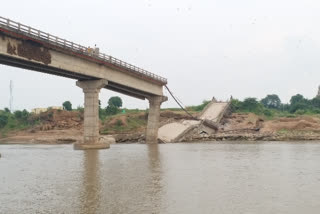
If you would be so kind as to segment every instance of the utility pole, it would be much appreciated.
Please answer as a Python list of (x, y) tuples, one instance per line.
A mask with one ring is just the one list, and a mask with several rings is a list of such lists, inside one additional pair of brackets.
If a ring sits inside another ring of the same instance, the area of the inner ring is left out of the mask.
[(14, 81), (10, 80), (10, 97), (9, 104), (10, 112), (13, 112), (13, 82)]

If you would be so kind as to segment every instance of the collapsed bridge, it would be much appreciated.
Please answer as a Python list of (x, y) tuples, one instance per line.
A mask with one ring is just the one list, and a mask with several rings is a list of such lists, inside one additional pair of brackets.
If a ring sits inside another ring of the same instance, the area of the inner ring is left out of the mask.
[(229, 113), (230, 102), (217, 102), (214, 98), (197, 117), (193, 119), (183, 120), (177, 122), (173, 122), (160, 127), (158, 134), (158, 138), (161, 142), (168, 143), (178, 142), (183, 140), (185, 136), (196, 129), (200, 132), (204, 132), (208, 133), (213, 132), (218, 129), (220, 123), (222, 119), (225, 115)]

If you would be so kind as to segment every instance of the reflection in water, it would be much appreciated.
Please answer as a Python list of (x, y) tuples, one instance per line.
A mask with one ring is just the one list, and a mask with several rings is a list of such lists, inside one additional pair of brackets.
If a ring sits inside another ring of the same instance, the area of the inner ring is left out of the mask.
[(100, 165), (99, 164), (99, 151), (97, 150), (86, 150), (88, 151), (84, 151), (83, 168), (84, 166), (83, 172), (81, 188), (83, 188), (83, 190), (80, 195), (81, 207), (80, 213), (86, 214), (91, 213), (89, 214), (93, 214), (97, 213), (98, 208), (100, 205), (100, 192), (101, 190), (99, 170)]
[(221, 143), (195, 143), (197, 144), (125, 145), (113, 145), (111, 150), (103, 151), (86, 151), (76, 152), (69, 146), (42, 146), (36, 145), (28, 146), (14, 145), (0, 146), (3, 156), (0, 161), (0, 214), (23, 213), (29, 214), (38, 213), (55, 213), (124, 214), (159, 213), (174, 214), (179, 213), (190, 214), (199, 213), (204, 214), (219, 213), (257, 213), (261, 214), (278, 213), (319, 213), (320, 207), (320, 172), (319, 168), (320, 156), (320, 143), (235, 143), (231, 144)]
[[(148, 145), (139, 150), (129, 150), (120, 156), (112, 157), (108, 156), (109, 153), (96, 151), (84, 151), (83, 164), (83, 173), (79, 199), (81, 209), (79, 213), (137, 213), (160, 213), (161, 206), (162, 184), (162, 175), (161, 162), (158, 145)], [(100, 161), (101, 157), (103, 157), (104, 161)]]
[(150, 203), (153, 207), (153, 212), (151, 213), (157, 214), (155, 213), (160, 213), (161, 205), (161, 197), (163, 189), (161, 184), (162, 180), (162, 172), (160, 154), (159, 149), (159, 145), (155, 144), (150, 144), (152, 145), (147, 145), (148, 153), (149, 169), (151, 174), (149, 182), (151, 183), (149, 194), (150, 199), (151, 203)]

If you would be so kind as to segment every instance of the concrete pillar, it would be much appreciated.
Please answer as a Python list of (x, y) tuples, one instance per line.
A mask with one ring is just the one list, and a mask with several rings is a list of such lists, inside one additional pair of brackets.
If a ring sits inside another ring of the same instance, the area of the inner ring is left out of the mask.
[(104, 87), (108, 84), (107, 80), (100, 79), (100, 80), (77, 81), (76, 84), (79, 87), (83, 89), (84, 95), (84, 137), (82, 142), (74, 144), (74, 149), (105, 149), (110, 147), (108, 143), (100, 141), (99, 128), (99, 95), (100, 89)]
[(167, 101), (167, 97), (163, 96), (153, 96), (148, 98), (149, 102), (149, 108), (148, 121), (146, 133), (146, 143), (149, 144), (157, 143), (159, 125), (160, 113), (160, 107), (162, 103), (163, 102)]

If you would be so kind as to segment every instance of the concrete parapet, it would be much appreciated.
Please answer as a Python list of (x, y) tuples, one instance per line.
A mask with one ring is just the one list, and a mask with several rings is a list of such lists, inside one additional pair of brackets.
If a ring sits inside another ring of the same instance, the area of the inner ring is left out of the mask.
[(84, 95), (84, 135), (83, 142), (78, 143), (73, 145), (75, 149), (102, 149), (109, 148), (109, 144), (104, 141), (99, 140), (99, 101), (99, 93), (101, 88), (105, 87), (108, 83), (108, 81), (103, 79), (98, 80), (80, 81), (75, 82), (77, 86), (83, 89)]

